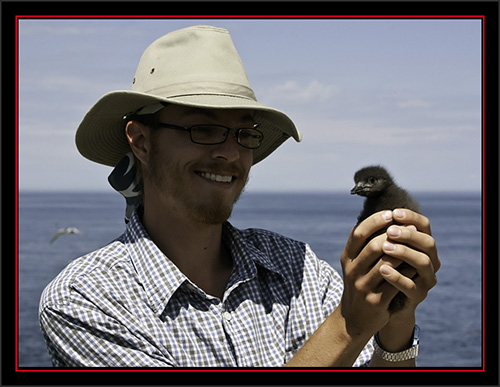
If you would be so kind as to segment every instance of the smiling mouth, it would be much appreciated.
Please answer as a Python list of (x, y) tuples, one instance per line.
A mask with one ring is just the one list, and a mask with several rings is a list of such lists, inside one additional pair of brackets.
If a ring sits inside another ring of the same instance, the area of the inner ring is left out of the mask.
[(233, 180), (234, 176), (230, 175), (221, 175), (212, 173), (204, 172), (196, 172), (198, 175), (204, 178), (215, 182), (224, 183), (231, 183)]

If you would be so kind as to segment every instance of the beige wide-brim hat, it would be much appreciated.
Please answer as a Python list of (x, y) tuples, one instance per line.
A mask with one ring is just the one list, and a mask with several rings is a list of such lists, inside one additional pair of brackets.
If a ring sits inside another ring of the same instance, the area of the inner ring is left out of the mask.
[(79, 126), (76, 135), (76, 144), (79, 151), (84, 157), (96, 162), (114, 167), (130, 149), (125, 134), (126, 116), (144, 107), (156, 105), (160, 102), (192, 107), (234, 109), (248, 109), (254, 111), (253, 118), (265, 136), (261, 146), (253, 151), (254, 164), (265, 158), (291, 136), (299, 143), (301, 135), (290, 118), (280, 111), (266, 106), (258, 102), (250, 86), (245, 69), (227, 30), (208, 26), (194, 26), (172, 32), (156, 40), (144, 52), (141, 58), (130, 90), (113, 91), (101, 97), (88, 112)]

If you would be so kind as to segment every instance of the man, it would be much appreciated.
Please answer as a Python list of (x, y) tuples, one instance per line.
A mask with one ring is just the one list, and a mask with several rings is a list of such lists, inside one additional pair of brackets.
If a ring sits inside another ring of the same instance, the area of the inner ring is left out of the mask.
[[(245, 186), (251, 166), (265, 158), (290, 136), (300, 142), (301, 135), (286, 114), (257, 103), (240, 59), (226, 30), (198, 25), (167, 34), (150, 45), (142, 56), (130, 91), (116, 91), (102, 97), (87, 114), (77, 130), (76, 140), (79, 151), (90, 160), (116, 167), (109, 180), (120, 188), (125, 180), (133, 182), (119, 189), (127, 198), (129, 219), (125, 233), (113, 243), (72, 262), (44, 291), (40, 305), (40, 322), (54, 365), (74, 367), (269, 367), (286, 366), (347, 367), (364, 365), (414, 367), (418, 342), (414, 311), (436, 282), (435, 273), (440, 265), (427, 218), (408, 210), (385, 211), (372, 215), (352, 231), (341, 258), (346, 287), (335, 270), (315, 256), (309, 245), (263, 230), (237, 230), (227, 222), (233, 206)], [(407, 295), (405, 307), (390, 315), (388, 305), (399, 290)], [(370, 235), (394, 220), (403, 225), (390, 227), (387, 233), (366, 243)], [(409, 266), (400, 273), (395, 269), (403, 260)]]

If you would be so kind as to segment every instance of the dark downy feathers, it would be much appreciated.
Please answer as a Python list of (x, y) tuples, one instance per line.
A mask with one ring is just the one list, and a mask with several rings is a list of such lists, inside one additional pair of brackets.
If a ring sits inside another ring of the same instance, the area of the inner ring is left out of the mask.
[(410, 196), (407, 191), (396, 185), (392, 177), (385, 168), (378, 166), (368, 166), (357, 171), (354, 177), (355, 185), (351, 190), (351, 194), (356, 194), (360, 196), (366, 197), (363, 210), (358, 217), (358, 223), (362, 222), (366, 218), (375, 213), (382, 210), (393, 210), (396, 208), (406, 208), (421, 213), (420, 207), (417, 201)]
[[(407, 191), (396, 185), (393, 178), (386, 169), (380, 166), (368, 166), (357, 171), (354, 176), (355, 186), (351, 189), (351, 194), (355, 194), (366, 197), (363, 208), (357, 219), (358, 224), (374, 213), (384, 210), (393, 210), (397, 208), (406, 208), (421, 214), (420, 206), (417, 201), (411, 197)], [(406, 297), (403, 293), (399, 292), (390, 303), (389, 311), (394, 312), (402, 308), (404, 304)], [(374, 234), (371, 238), (384, 233), (392, 223), (379, 232)], [(399, 266), (399, 269), (403, 268), (406, 264), (404, 263)]]

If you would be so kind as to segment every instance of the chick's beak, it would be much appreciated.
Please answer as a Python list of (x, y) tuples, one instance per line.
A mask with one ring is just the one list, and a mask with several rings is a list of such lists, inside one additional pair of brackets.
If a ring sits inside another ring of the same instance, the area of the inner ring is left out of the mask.
[(357, 194), (359, 191), (360, 193), (361, 185), (359, 182), (358, 184), (357, 184), (352, 188), (350, 192), (351, 194), (352, 195)]

